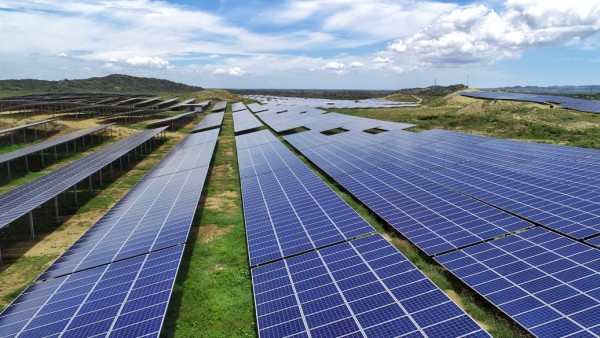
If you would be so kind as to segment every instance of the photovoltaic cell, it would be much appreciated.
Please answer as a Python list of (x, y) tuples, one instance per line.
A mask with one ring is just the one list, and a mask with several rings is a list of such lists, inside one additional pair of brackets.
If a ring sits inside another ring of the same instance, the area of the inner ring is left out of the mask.
[(600, 251), (591, 247), (542, 228), (536, 228), (439, 256), (435, 259), (464, 282), (536, 336), (543, 337), (573, 337), (596, 336), (600, 334)]
[(181, 245), (135, 257), (72, 274), (29, 286), (23, 293), (0, 314), (0, 337), (133, 337), (158, 337), (160, 332), (183, 251), (185, 246)]
[(255, 297), (259, 334), (261, 338), (289, 336), (305, 337), (309, 334), (315, 337), (351, 336), (356, 337), (424, 336), (431, 337), (486, 337), (490, 336), (469, 317), (395, 248), (379, 235), (372, 235), (261, 266), (252, 269), (253, 287)]
[(600, 236), (599, 236), (586, 240), (586, 242), (599, 248), (600, 248)]

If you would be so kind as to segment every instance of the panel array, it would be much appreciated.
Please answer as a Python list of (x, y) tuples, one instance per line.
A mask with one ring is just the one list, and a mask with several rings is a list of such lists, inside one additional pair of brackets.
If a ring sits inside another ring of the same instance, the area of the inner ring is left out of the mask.
[(75, 184), (118, 159), (150, 139), (165, 129), (164, 127), (142, 132), (135, 134), (97, 151), (76, 161), (70, 163), (48, 174), (0, 195), (0, 228), (4, 227), (13, 221), (56, 196)]
[(542, 337), (590, 337), (600, 335), (600, 251), (542, 228), (537, 228), (436, 257), (437, 261), (480, 294), (535, 335)]
[(600, 113), (600, 101), (588, 100), (578, 98), (550, 95), (529, 94), (521, 93), (497, 92), (461, 92), (460, 94), (467, 97), (500, 100), (506, 100), (530, 102), (541, 103), (541, 104), (548, 103), (555, 103), (564, 108), (587, 112), (594, 113)]
[(214, 112), (225, 111), (225, 110), (227, 106), (227, 102), (225, 101), (220, 101), (216, 103), (215, 104), (212, 108), (212, 112)]
[(398, 231), (429, 255), (435, 255), (458, 248), (491, 239), (495, 237), (533, 226), (534, 225), (450, 189), (415, 173), (425, 172), (453, 164), (453, 162), (395, 147), (385, 143), (367, 143), (360, 149), (346, 142), (337, 142), (312, 146), (303, 143), (315, 144), (315, 140), (323, 137), (308, 137), (299, 136), (310, 132), (306, 132), (285, 137), (306, 156)]
[(245, 110), (246, 108), (246, 106), (241, 102), (237, 102), (232, 104), (232, 112), (236, 112), (238, 111)]
[[(244, 210), (250, 260), (250, 265), (254, 266), (342, 241), (354, 237), (372, 232), (373, 228), (351, 208), (290, 151), (279, 142), (270, 142), (240, 149), (238, 153)], [(254, 140), (267, 137), (237, 136), (235, 141), (243, 144), (243, 140)], [(263, 130), (256, 135), (265, 135)]]
[(185, 242), (194, 216), (217, 140), (213, 131), (213, 138), (203, 143), (189, 146), (185, 144), (194, 143), (194, 139), (203, 139), (202, 133), (189, 135), (181, 142), (182, 146), (176, 148), (154, 168), (129, 192), (43, 273), (39, 276), (40, 280), (63, 275), (95, 266), (109, 263), (148, 252), (158, 250)]
[(8, 162), (18, 158), (32, 154), (36, 152), (46, 150), (80, 138), (105, 129), (113, 125), (114, 124), (105, 124), (81, 130), (59, 137), (55, 138), (39, 143), (31, 145), (31, 146), (0, 155), (0, 163)]
[(104, 265), (30, 286), (8, 307), (0, 315), (0, 337), (98, 337), (102, 336), (121, 337), (158, 337), (160, 332), (183, 251), (182, 245), (131, 258), (108, 265)]
[(349, 100), (336, 100), (313, 98), (287, 97), (267, 95), (248, 95), (245, 97), (269, 104), (280, 104), (293, 106), (293, 105), (316, 108), (379, 108), (402, 107), (411, 107), (418, 106), (418, 104), (411, 102), (397, 102), (379, 99)]
[(551, 228), (575, 238), (583, 238), (600, 233), (600, 201), (596, 192), (588, 189), (584, 189), (544, 178), (487, 165), (474, 163), (465, 163), (458, 166), (424, 174), (424, 176), (499, 207)]
[(200, 132), (198, 131), (203, 131), (219, 127), (221, 126), (224, 118), (224, 112), (217, 112), (219, 113), (214, 113), (206, 115), (191, 131), (191, 133)]
[(136, 337), (143, 336), (158, 337), (160, 332), (189, 230), (201, 193), (218, 135), (218, 130), (189, 135), (74, 244), (38, 278), (38, 283), (31, 285), (0, 315), (0, 337), (25, 336), (29, 337), (46, 336), (81, 337), (104, 336)]
[(405, 129), (415, 126), (411, 124), (383, 121), (373, 119), (328, 112), (322, 110), (299, 106), (282, 106), (266, 105), (270, 109), (257, 114), (269, 127), (278, 132), (304, 127), (312, 130), (323, 131), (339, 128), (358, 131), (378, 128), (386, 130), (397, 129)]
[(246, 110), (242, 110), (234, 113), (233, 112), (234, 133), (238, 133), (255, 129), (262, 127), (263, 125), (250, 111)]
[(469, 317), (422, 273), (380, 235), (372, 235), (258, 267), (252, 269), (253, 286), (256, 305), (259, 336), (264, 338), (289, 336), (298, 337), (338, 337), (343, 336), (364, 337), (421, 336), (434, 337), (488, 337), (487, 333)]

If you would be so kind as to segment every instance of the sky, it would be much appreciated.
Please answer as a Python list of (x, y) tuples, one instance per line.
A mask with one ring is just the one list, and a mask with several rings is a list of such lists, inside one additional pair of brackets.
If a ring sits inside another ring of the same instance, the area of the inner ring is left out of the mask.
[(600, 0), (489, 0), (485, 1), (449, 0), (429, 1), (409, 0), (121, 0), (1, 0), (0, 5), (0, 79), (35, 79), (52, 80), (85, 78), (116, 73), (161, 78), (209, 88), (367, 89), (394, 89), (463, 83), (476, 88), (522, 85), (552, 86), (600, 84)]

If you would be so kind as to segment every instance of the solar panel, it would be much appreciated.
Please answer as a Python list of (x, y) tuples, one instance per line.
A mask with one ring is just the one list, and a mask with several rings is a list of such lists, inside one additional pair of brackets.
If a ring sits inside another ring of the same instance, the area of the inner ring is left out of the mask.
[(436, 260), (464, 282), (521, 325), (535, 335), (541, 337), (600, 336), (600, 251), (542, 228), (535, 228), (520, 233), (436, 257)]
[[(129, 192), (43, 273), (39, 276), (40, 280), (63, 275), (168, 247), (185, 242), (195, 213), (217, 140), (197, 145), (177, 148), (154, 168)], [(196, 138), (201, 138), (202, 134), (193, 134), (186, 137), (191, 142)]]
[(252, 104), (248, 104), (247, 106), (249, 110), (256, 114), (256, 113), (268, 110), (268, 106), (266, 106), (256, 103), (250, 103)]
[[(380, 153), (374, 151), (379, 145), (360, 149), (334, 143), (302, 150), (303, 154), (398, 231), (429, 255), (433, 255), (483, 241), (534, 225), (422, 177), (401, 167), (400, 152), (396, 158), (392, 149)], [(403, 159), (405, 167), (409, 166), (414, 171), (426, 167), (427, 163), (421, 163), (417, 154), (413, 158)], [(385, 161), (395, 159), (397, 165)]]
[(263, 126), (263, 125), (250, 111), (246, 110), (242, 110), (234, 113), (233, 116), (234, 129), (234, 133), (237, 133), (259, 128)]
[(0, 314), (0, 336), (5, 337), (55, 337), (59, 336), (70, 337), (114, 336), (123, 337), (158, 337), (161, 329), (183, 252), (184, 246), (183, 245), (157, 251), (50, 280), (30, 286)]
[(462, 336), (477, 337), (490, 336), (412, 264), (380, 235), (372, 235), (258, 267), (252, 269), (253, 288), (257, 314), (257, 324), (260, 337), (338, 337), (342, 336), (385, 337), (397, 336), (458, 337)]
[(41, 125), (59, 120), (59, 118), (51, 118), (53, 119), (48, 119), (41, 121), (34, 122), (6, 129), (0, 130), (0, 134), (8, 133), (11, 132), (23, 129), (34, 127), (40, 125)]
[(114, 124), (105, 124), (73, 132), (66, 135), (48, 140), (47, 141), (31, 145), (31, 146), (0, 155), (0, 163), (8, 162), (18, 158), (32, 154), (36, 152), (45, 150), (77, 139), (98, 131), (103, 130), (113, 125)]
[(76, 161), (70, 163), (48, 174), (0, 195), (0, 228), (4, 227), (55, 196), (118, 159), (150, 139), (165, 129), (164, 127), (142, 132), (135, 134), (101, 149)]
[(212, 112), (225, 111), (225, 110), (227, 106), (227, 102), (225, 101), (220, 101), (216, 103), (215, 104), (212, 108)]
[(555, 181), (483, 164), (469, 163), (464, 163), (459, 165), (423, 174), (428, 178), (503, 209), (544, 225), (562, 233), (578, 238), (584, 238), (600, 233), (600, 205), (596, 191), (579, 188)]
[[(238, 153), (246, 229), (251, 267), (257, 265), (331, 244), (372, 232), (372, 227), (367, 223), (290, 151), (279, 142), (273, 142), (248, 148)], [(236, 143), (238, 139), (248, 139), (246, 135), (236, 137)]]
[(279, 142), (279, 141), (272, 133), (267, 130), (263, 130), (254, 132), (242, 135), (236, 136), (236, 147), (238, 152), (244, 149), (268, 143)]
[(246, 106), (241, 102), (237, 102), (232, 104), (232, 112), (236, 112), (238, 111), (245, 110), (246, 108)]
[(197, 112), (195, 111), (191, 111), (193, 112), (188, 112), (179, 114), (152, 122), (148, 123), (146, 126), (150, 128), (158, 126), (169, 125), (175, 121), (186, 119), (193, 119), (195, 115)]
[(200, 132), (198, 131), (203, 131), (219, 127), (222, 125), (223, 120), (224, 116), (224, 112), (220, 112), (218, 113), (213, 113), (205, 116), (191, 131), (191, 133)]

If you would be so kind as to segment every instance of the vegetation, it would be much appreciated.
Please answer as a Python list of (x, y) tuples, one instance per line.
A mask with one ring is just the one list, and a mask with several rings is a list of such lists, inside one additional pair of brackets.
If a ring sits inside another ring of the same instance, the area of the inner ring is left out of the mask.
[(87, 79), (82, 79), (51, 81), (27, 79), (23, 80), (0, 80), (0, 90), (1, 96), (7, 96), (54, 92), (62, 93), (71, 92), (77, 93), (90, 92), (97, 93), (101, 92), (108, 93), (152, 93), (175, 92), (190, 92), (202, 90), (201, 87), (192, 86), (161, 79), (137, 77), (127, 75), (115, 74), (102, 77), (95, 77)]

